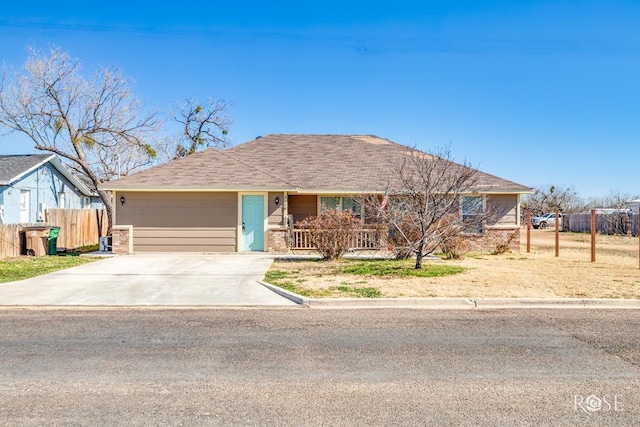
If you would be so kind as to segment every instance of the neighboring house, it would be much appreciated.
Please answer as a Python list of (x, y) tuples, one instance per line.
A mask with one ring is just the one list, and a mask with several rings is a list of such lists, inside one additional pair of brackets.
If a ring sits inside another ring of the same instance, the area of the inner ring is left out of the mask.
[(77, 209), (84, 208), (101, 208), (102, 204), (95, 191), (91, 191), (89, 187), (75, 175), (53, 154), (33, 154), (29, 155), (0, 155), (0, 224), (31, 223), (44, 222), (44, 209), (53, 208)]
[[(102, 185), (101, 189), (114, 191), (114, 252), (153, 252), (168, 251), (211, 252), (262, 251), (283, 253), (295, 249), (310, 249), (305, 231), (294, 227), (298, 221), (317, 214), (325, 207), (351, 210), (363, 218), (365, 206), (357, 199), (366, 195), (383, 195), (389, 178), (388, 162), (403, 157), (414, 149), (374, 136), (344, 135), (283, 135), (273, 134), (221, 151), (210, 149)], [(531, 192), (531, 188), (479, 171), (479, 190), (469, 197), (482, 198), (483, 206), (500, 208), (501, 215), (474, 237), (478, 241), (497, 234), (519, 233), (520, 195)], [(355, 249), (379, 249), (383, 240), (371, 235), (363, 219), (363, 229)]]

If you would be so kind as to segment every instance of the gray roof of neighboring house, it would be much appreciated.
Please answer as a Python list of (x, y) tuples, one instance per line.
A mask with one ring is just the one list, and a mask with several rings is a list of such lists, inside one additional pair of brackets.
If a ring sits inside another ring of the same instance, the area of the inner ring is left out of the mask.
[(24, 155), (0, 155), (0, 185), (8, 186), (25, 176), (45, 163), (50, 163), (57, 170), (83, 194), (87, 196), (95, 196), (96, 194), (83, 182), (64, 165), (56, 155), (52, 154), (28, 154)]
[[(331, 192), (383, 192), (393, 179), (388, 163), (407, 157), (411, 154), (428, 155), (412, 148), (375, 136), (361, 135), (317, 135), (295, 134), (272, 134), (220, 151), (211, 149), (140, 172), (102, 185), (103, 189), (123, 190), (128, 189), (228, 189), (232, 190), (251, 189), (278, 189), (286, 191)], [(479, 171), (478, 187), (479, 191), (523, 193), (530, 192), (532, 188)], [(452, 167), (462, 167), (456, 163), (452, 163)]]
[(30, 171), (44, 163), (54, 155), (50, 154), (31, 154), (29, 155), (0, 155), (0, 185), (8, 185), (30, 172)]

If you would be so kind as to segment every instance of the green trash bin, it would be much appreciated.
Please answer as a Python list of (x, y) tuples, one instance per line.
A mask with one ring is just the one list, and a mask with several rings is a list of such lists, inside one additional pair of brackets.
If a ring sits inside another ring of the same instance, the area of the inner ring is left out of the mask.
[(56, 255), (57, 253), (57, 240), (59, 233), (60, 227), (51, 227), (49, 232), (48, 241), (48, 255)]

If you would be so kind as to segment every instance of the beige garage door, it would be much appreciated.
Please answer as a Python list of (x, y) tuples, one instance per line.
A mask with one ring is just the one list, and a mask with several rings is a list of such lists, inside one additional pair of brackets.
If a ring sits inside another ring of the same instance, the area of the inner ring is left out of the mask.
[(117, 224), (130, 225), (134, 226), (133, 252), (236, 252), (236, 232), (238, 201), (236, 193), (177, 192), (131, 193), (118, 193), (118, 199), (121, 195), (126, 199), (123, 205), (118, 202), (117, 213)]

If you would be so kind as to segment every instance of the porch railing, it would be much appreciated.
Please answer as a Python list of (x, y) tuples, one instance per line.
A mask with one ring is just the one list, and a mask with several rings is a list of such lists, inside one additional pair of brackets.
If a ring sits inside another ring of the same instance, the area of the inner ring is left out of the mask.
[[(374, 229), (361, 229), (359, 230), (355, 230), (351, 238), (349, 246), (351, 250), (379, 250), (381, 246), (380, 230)], [(293, 229), (291, 233), (290, 246), (291, 249), (307, 249), (311, 250), (316, 248), (312, 245), (310, 229)]]

